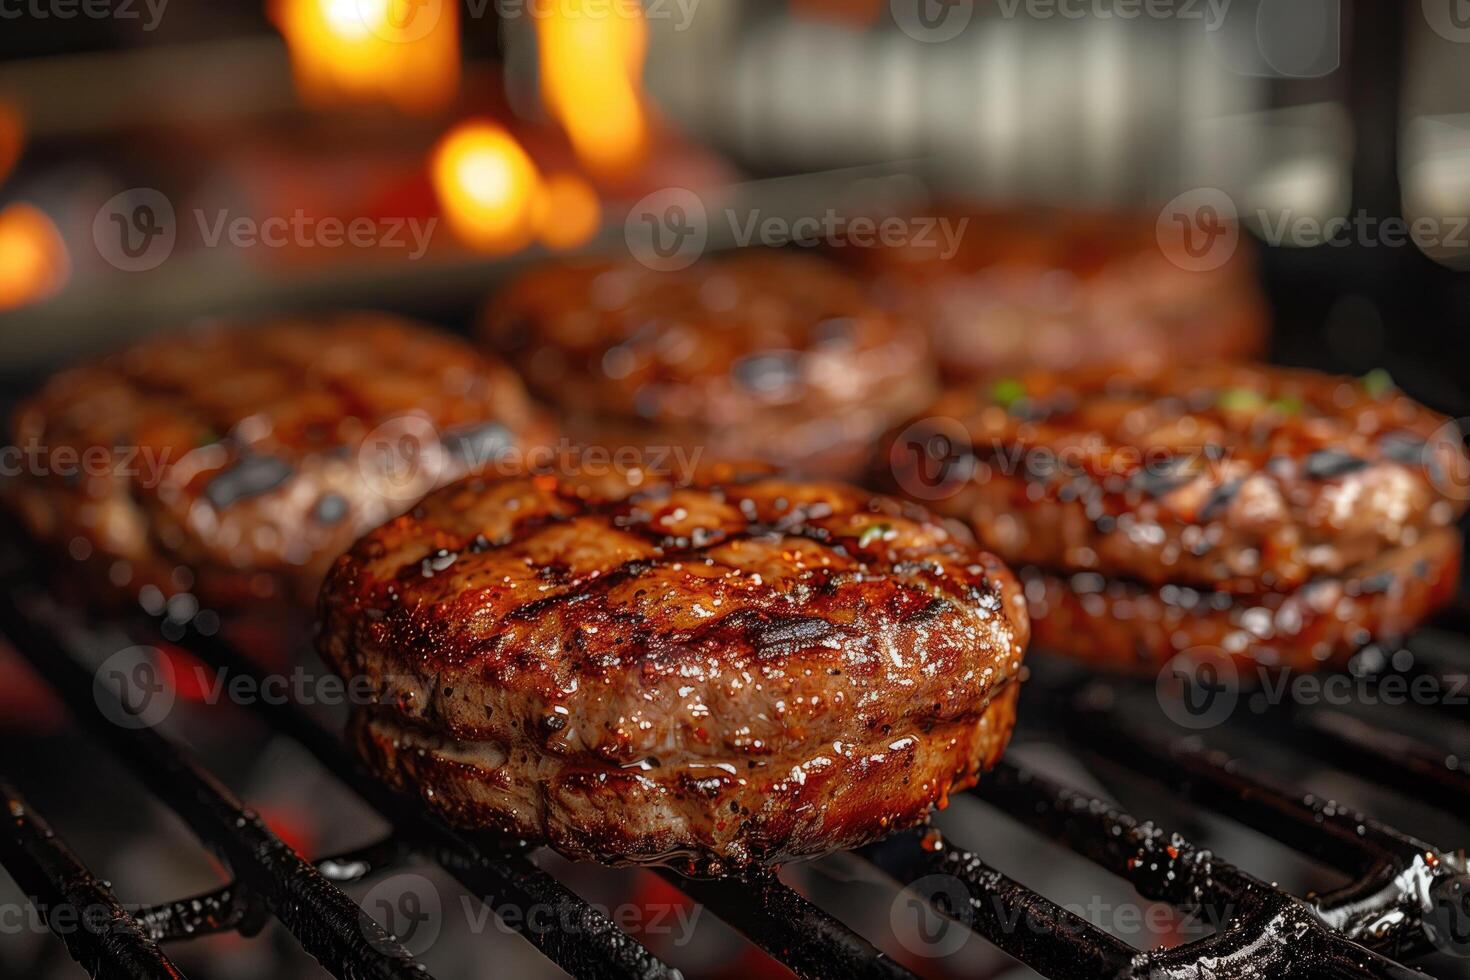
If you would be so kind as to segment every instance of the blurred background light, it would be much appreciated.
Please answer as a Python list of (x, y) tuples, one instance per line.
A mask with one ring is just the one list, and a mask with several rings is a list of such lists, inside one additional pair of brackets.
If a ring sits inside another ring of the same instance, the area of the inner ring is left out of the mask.
[(287, 44), (298, 89), (308, 105), (323, 106), (355, 102), (383, 102), (407, 111), (422, 112), (440, 108), (454, 98), (460, 80), (458, 6), (449, 0), (271, 0), (270, 15)]
[(70, 261), (65, 245), (53, 221), (40, 209), (25, 203), (14, 203), (0, 210), (0, 309), (11, 309), (44, 299), (59, 290), (69, 276)]
[(579, 158), (592, 170), (612, 177), (631, 173), (647, 156), (650, 130), (640, 81), (649, 40), (642, 10), (636, 0), (541, 0), (535, 13), (543, 100), (554, 118), (564, 127)]
[(541, 191), (539, 174), (534, 163), (514, 137), (502, 127), (491, 122), (471, 121), (459, 125), (448, 133), (434, 151), (431, 166), (432, 183), (445, 216), (456, 235), (469, 246), (486, 252), (507, 252), (523, 247), (531, 238), (537, 201)]

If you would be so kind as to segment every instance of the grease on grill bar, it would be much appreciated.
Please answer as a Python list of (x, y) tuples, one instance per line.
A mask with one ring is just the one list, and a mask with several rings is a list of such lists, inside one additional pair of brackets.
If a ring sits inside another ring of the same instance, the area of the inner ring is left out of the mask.
[[(933, 874), (951, 875), (968, 893), (968, 907), (935, 906), (1045, 976), (1060, 978), (1131, 977), (1261, 977), (1405, 978), (1427, 975), (1395, 961), (1431, 949), (1424, 919), (1440, 902), (1460, 902), (1468, 883), (1461, 864), (1426, 843), (1318, 798), (1295, 795), (1244, 773), (1224, 754), (1167, 742), (1120, 717), (1107, 684), (1095, 682), (1078, 690), (1045, 690), (1073, 742), (1357, 878), (1331, 894), (1303, 900), (1266, 884), (1180, 837), (1008, 760), (972, 793), (1130, 883), (1142, 896), (1186, 909), (1230, 910), (1218, 934), (1166, 950), (1140, 951), (987, 865), (982, 857), (916, 829), (863, 848), (856, 856), (903, 886)], [(268, 724), (299, 743), (394, 824), (392, 837), (368, 848), (308, 865), (164, 739), (148, 729), (121, 734), (98, 713), (91, 677), (57, 639), (56, 624), (29, 602), (0, 601), (0, 629), (75, 710), (109, 735), (151, 790), (180, 812), (203, 841), (227, 858), (237, 880), (211, 893), (144, 910), (135, 919), (118, 910), (122, 927), (105, 942), (70, 949), (94, 976), (170, 976), (168, 961), (154, 943), (221, 931), (255, 932), (272, 911), (338, 976), (426, 976), (391, 937), (364, 933), (364, 918), (335, 884), (373, 875), (416, 852), (432, 857), (495, 910), (548, 902), (571, 927), (525, 932), (544, 954), (575, 976), (656, 977), (679, 974), (520, 852), (449, 829), (367, 777), (339, 739), (293, 704), (258, 699), (253, 706)], [(664, 877), (804, 978), (834, 975), (891, 978), (913, 975), (842, 923), (771, 876), (698, 882), (664, 871)], [(13, 822), (0, 846), (5, 865), (35, 895), (83, 893), (108, 904), (111, 895), (43, 828), (7, 787)], [(1328, 720), (1312, 729), (1326, 758), (1340, 760), (1384, 733), (1355, 719), (1352, 727)], [(261, 679), (246, 655), (219, 638), (190, 632), (181, 645), (212, 666)], [(1432, 803), (1447, 808), (1464, 800), (1470, 778), (1452, 767), (1430, 784)], [(1014, 928), (1021, 915), (1036, 928)]]
[(62, 938), (73, 957), (93, 975), (105, 975), (134, 980), (166, 980), (183, 976), (141, 924), (120, 905), (107, 885), (93, 875), (10, 784), (0, 780), (0, 794), (4, 799), (9, 820), (0, 837), (0, 861), (27, 893), (41, 899), (46, 909), (104, 910), (105, 929), (76, 929), (48, 917), (48, 925)]

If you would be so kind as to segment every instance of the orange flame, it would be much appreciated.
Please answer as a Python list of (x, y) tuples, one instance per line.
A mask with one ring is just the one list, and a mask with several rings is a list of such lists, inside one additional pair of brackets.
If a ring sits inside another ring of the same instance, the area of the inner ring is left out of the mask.
[(435, 148), (431, 164), (431, 178), (437, 197), (452, 229), (464, 242), (482, 251), (501, 252), (515, 251), (528, 243), (532, 234), (537, 200), (541, 193), (541, 178), (533, 162), (510, 132), (491, 122), (465, 122), (451, 130)]
[(15, 203), (0, 211), (0, 309), (10, 309), (38, 301), (55, 293), (68, 278), (70, 267), (69, 255), (58, 229), (48, 216), (38, 208), (25, 203)]
[(307, 103), (316, 106), (382, 101), (409, 111), (428, 111), (444, 105), (453, 98), (459, 82), (458, 7), (456, 0), (270, 0), (270, 16), (287, 43), (299, 91)]
[(566, 130), (578, 156), (591, 170), (614, 177), (632, 171), (647, 155), (649, 138), (640, 78), (647, 45), (647, 26), (638, 0), (541, 0), (536, 11), (543, 98), (549, 110)]

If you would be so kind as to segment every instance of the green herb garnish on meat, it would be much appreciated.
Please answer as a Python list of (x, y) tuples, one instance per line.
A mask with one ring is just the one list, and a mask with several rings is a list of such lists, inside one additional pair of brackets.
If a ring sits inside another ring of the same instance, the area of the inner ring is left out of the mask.
[(1257, 411), (1267, 406), (1267, 401), (1261, 393), (1253, 389), (1245, 388), (1232, 388), (1221, 391), (1217, 396), (1216, 405), (1223, 410), (1235, 412), (1246, 412)]
[(893, 530), (892, 526), (886, 523), (872, 524), (863, 530), (858, 540), (858, 547), (865, 548), (875, 541), (881, 540)]
[(1288, 395), (1273, 400), (1269, 403), (1269, 407), (1272, 411), (1282, 415), (1297, 415), (1304, 409), (1304, 404), (1298, 396)]
[(1024, 383), (1015, 378), (1001, 378), (992, 383), (989, 389), (989, 396), (993, 402), (1008, 409), (1027, 395)]
[(1390, 373), (1383, 368), (1375, 368), (1361, 378), (1361, 383), (1365, 391), (1373, 398), (1381, 398), (1396, 388)]

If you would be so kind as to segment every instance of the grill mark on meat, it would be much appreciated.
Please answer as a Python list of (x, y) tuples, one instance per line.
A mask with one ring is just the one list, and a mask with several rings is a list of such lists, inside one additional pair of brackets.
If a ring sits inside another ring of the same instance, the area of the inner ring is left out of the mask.
[[(1000, 410), (983, 389), (954, 389), (925, 414), (958, 419), (969, 435), (969, 450), (994, 463), (933, 506), (943, 514), (971, 523), (981, 541), (1012, 562), (1050, 568), (1058, 574), (1096, 570), (1161, 587), (1172, 582), (1244, 596), (1289, 591), (1321, 576), (1339, 577), (1388, 549), (1402, 546), (1453, 522), (1466, 506), (1442, 490), (1444, 467), (1462, 463), (1456, 447), (1424, 442), (1447, 420), (1399, 393), (1376, 393), (1356, 380), (1276, 367), (1212, 364), (1169, 368), (1101, 369), (1061, 374), (1034, 371), (1019, 382), (1029, 395), (1043, 400), (1074, 392), (1071, 406), (1039, 422), (1024, 422)], [(1018, 471), (1014, 464), (1037, 453), (1059, 465)], [(889, 451), (899, 486), (908, 482), (910, 461)], [(1345, 506), (1344, 486), (1353, 493), (1354, 506)]]
[[(854, 634), (819, 617), (776, 613), (771, 608), (757, 606), (716, 617), (693, 631), (663, 631), (653, 628), (645, 616), (639, 615), (627, 625), (628, 656), (639, 657), (658, 651), (694, 650), (738, 634), (747, 644), (764, 654), (789, 655), (833, 636)], [(556, 608), (588, 605), (601, 612), (608, 592), (668, 563), (687, 563), (701, 556), (691, 547), (677, 554), (635, 559), (601, 575), (569, 583), (567, 590), (514, 608), (504, 615), (501, 629), (476, 641), (470, 660), (499, 650), (518, 624), (534, 622)], [(936, 597), (914, 584), (885, 583), (890, 591), (881, 608), (901, 607), (893, 625), (912, 624), (953, 609), (956, 601), (988, 601), (995, 595), (977, 586), (961, 592), (948, 593), (949, 578), (928, 578), (934, 571), (929, 564), (912, 563), (946, 597)], [(453, 642), (432, 623), (426, 629), (422, 616), (435, 614), (432, 605), (403, 609), (402, 625), (425, 650)], [(862, 581), (862, 572), (841, 573), (824, 567), (809, 570), (817, 582), (801, 583), (801, 590), (815, 596), (832, 593), (842, 580)], [(807, 644), (798, 643), (802, 630), (816, 631), (815, 623), (826, 623), (827, 631)], [(421, 576), (421, 564), (403, 566), (397, 574), (405, 582)], [(738, 568), (703, 556), (708, 565), (735, 574)], [(922, 601), (905, 602), (902, 597), (907, 594)], [(573, 643), (582, 643), (583, 634), (575, 633)], [(769, 603), (780, 601), (777, 595), (764, 600)], [(998, 602), (985, 607), (998, 611)]]
[(1241, 479), (1234, 479), (1223, 483), (1214, 490), (1199, 514), (1199, 520), (1210, 520), (1226, 510), (1233, 499), (1237, 496), (1245, 481)]
[(1328, 479), (1357, 472), (1365, 468), (1369, 465), (1367, 460), (1338, 450), (1324, 449), (1312, 453), (1306, 457), (1304, 468), (1308, 476), (1315, 479)]
[[(116, 473), (47, 502), (69, 537), (84, 535), (96, 546), (85, 586), (105, 602), (123, 599), (146, 584), (177, 593), (174, 570), (182, 566), (194, 572), (191, 588), (209, 605), (230, 609), (253, 604), (309, 606), (327, 562), (393, 506), (349, 479), (357, 433), (376, 426), (420, 389), (433, 396), (420, 410), (443, 429), (480, 419), (502, 423), (528, 444), (548, 434), (509, 371), (457, 340), (385, 315), (348, 314), (323, 320), (213, 326), (150, 340), (64, 373), (23, 406), (25, 422), (53, 445), (160, 447), (161, 480), (150, 484)], [(191, 508), (199, 500), (220, 511), (219, 521), (200, 521)], [(132, 576), (125, 584), (108, 581), (111, 565), (126, 560)], [(467, 383), (448, 389), (439, 384), (450, 375)], [(100, 516), (86, 498), (107, 500)]]
[[(580, 857), (648, 862), (679, 854), (706, 870), (788, 859), (871, 838), (921, 818), (927, 808), (992, 764), (1008, 734), (1027, 627), (1018, 588), (1004, 568), (913, 508), (898, 508), (849, 488), (797, 486), (764, 476), (743, 483), (714, 481), (622, 491), (594, 479), (471, 480), (430, 496), (414, 514), (383, 526), (340, 559), (323, 593), (321, 653), (339, 672), (370, 672), (391, 686), (419, 676), (434, 677), (428, 697), (391, 698), (355, 724), (356, 740), (375, 770), (456, 822), (479, 827), (502, 826)], [(393, 719), (443, 737), (500, 739), (509, 746), (508, 777), (468, 771), (452, 753), (421, 752), (394, 736)], [(459, 557), (428, 579), (419, 573), (425, 556), (447, 562), (441, 548)], [(694, 526), (719, 529), (699, 541)], [(515, 514), (496, 502), (519, 500)]]
[[(704, 545), (691, 545), (651, 556), (633, 559), (597, 576), (564, 583), (565, 590), (516, 607), (504, 614), (502, 629), (476, 642), (477, 651), (495, 651), (517, 623), (533, 622), (558, 607), (602, 603), (613, 588), (630, 583), (653, 569), (671, 564), (699, 562), (735, 574), (739, 569), (709, 557), (707, 551), (735, 540), (754, 540), (778, 535), (774, 525), (759, 525), (755, 529), (741, 532)], [(952, 577), (941, 574), (931, 562), (902, 562), (894, 564), (895, 571), (918, 574), (945, 597), (937, 598), (914, 583), (886, 583), (891, 590), (888, 605), (901, 604), (905, 607), (894, 621), (897, 625), (934, 617), (958, 602), (989, 600), (995, 593), (979, 586), (961, 587)], [(640, 653), (659, 648), (697, 648), (700, 634), (728, 633), (727, 621), (758, 610), (746, 609), (710, 621), (694, 633), (684, 636), (650, 630), (644, 621), (629, 646)], [(817, 582), (803, 583), (814, 596), (833, 591), (842, 573), (819, 567), (808, 570)], [(750, 635), (747, 640), (759, 649), (775, 648), (778, 653), (789, 654), (800, 648), (783, 641), (778, 632), (775, 638)], [(400, 582), (422, 577), (425, 559), (399, 567), (396, 577)], [(425, 606), (402, 610), (406, 627), (419, 629)], [(825, 544), (831, 536), (803, 536), (795, 532), (801, 528), (789, 527), (785, 535)], [(536, 525), (537, 529), (557, 523), (565, 523), (583, 515), (572, 515)], [(921, 602), (903, 604), (900, 597), (904, 592), (923, 598)], [(419, 634), (424, 643), (435, 632), (431, 629)], [(506, 546), (525, 542), (513, 534)], [(814, 617), (790, 616), (787, 621), (810, 620)], [(447, 642), (446, 636), (434, 636), (433, 643)], [(655, 544), (663, 538), (652, 534), (647, 538)]]
[[(704, 528), (709, 537), (699, 540), (668, 535), (654, 529), (650, 521), (629, 519), (647, 503), (669, 499), (674, 489), (665, 485), (618, 500), (589, 501), (567, 493), (558, 485), (557, 498), (581, 509), (571, 513), (542, 512), (519, 518), (496, 545), (513, 548), (543, 529), (592, 516), (608, 517), (618, 530), (636, 536), (655, 548), (655, 555), (637, 558), (599, 574), (593, 579), (575, 581), (560, 579), (567, 590), (529, 602), (507, 613), (507, 621), (530, 621), (559, 606), (592, 597), (601, 598), (614, 587), (628, 582), (658, 565), (710, 561), (708, 551), (736, 542), (789, 537), (816, 543), (846, 559), (852, 555), (830, 530), (808, 524), (811, 515), (802, 507), (770, 523), (750, 523), (742, 529)], [(984, 590), (974, 587), (961, 589), (952, 577), (940, 573), (932, 564), (897, 563), (894, 570), (919, 573), (935, 587), (957, 600), (972, 599)], [(400, 566), (395, 577), (400, 581), (421, 577), (424, 559)], [(552, 569), (538, 568), (538, 575), (558, 580)], [(757, 478), (751, 475), (731, 484), (735, 486), (749, 485)], [(469, 543), (462, 539), (455, 552), (469, 551)], [(712, 564), (731, 572), (737, 569), (716, 561)], [(951, 545), (943, 551), (944, 555), (959, 555)], [(903, 509), (911, 520), (913, 511), (910, 504)], [(473, 538), (484, 538), (478, 531)]]
[(241, 456), (228, 468), (218, 471), (205, 485), (203, 494), (215, 508), (222, 510), (239, 501), (266, 493), (282, 485), (292, 477), (295, 471), (286, 461), (270, 455), (246, 454)]

